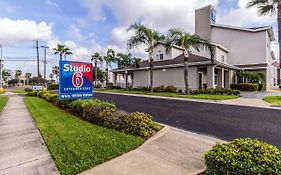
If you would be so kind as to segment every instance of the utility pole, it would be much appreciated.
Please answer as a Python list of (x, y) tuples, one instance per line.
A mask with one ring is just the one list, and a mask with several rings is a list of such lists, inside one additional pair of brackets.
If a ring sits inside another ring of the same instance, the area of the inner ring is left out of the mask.
[(46, 70), (47, 58), (46, 54), (47, 56), (46, 52), (47, 54), (47, 49), (50, 47), (46, 46), (42, 46), (40, 47), (44, 48), (44, 87), (46, 87)]
[(3, 81), (2, 77), (3, 77), (2, 73), (3, 69), (2, 71), (3, 66), (2, 68), (2, 62), (3, 58), (2, 55), (3, 57), (2, 52), (2, 48), (3, 48), (2, 44), (0, 44), (1, 52), (0, 65), (0, 88), (3, 88), (2, 79)]
[(40, 66), (39, 63), (39, 42), (40, 41), (36, 40), (36, 45), (37, 59), (37, 68), (38, 80), (38, 84), (40, 84), (40, 78), (39, 75), (40, 77), (40, 73), (39, 66)]

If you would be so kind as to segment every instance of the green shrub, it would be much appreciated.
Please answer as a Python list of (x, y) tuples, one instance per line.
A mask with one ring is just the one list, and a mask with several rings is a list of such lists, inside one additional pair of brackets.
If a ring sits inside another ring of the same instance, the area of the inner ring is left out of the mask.
[(58, 90), (59, 89), (59, 85), (57, 84), (50, 84), (47, 86), (47, 90)]
[(106, 86), (108, 89), (112, 89), (113, 85), (113, 83), (107, 83)]
[(34, 97), (38, 96), (38, 95), (37, 91), (32, 91), (30, 92), (29, 92), (25, 95), (30, 96), (36, 96)]
[(100, 84), (98, 84), (93, 87), (95, 88), (102, 88), (102, 85)]
[(114, 112), (110, 115), (108, 115), (105, 117), (102, 125), (105, 127), (113, 129), (120, 131), (124, 131), (126, 128), (125, 121), (125, 117), (129, 114), (123, 113), (125, 112), (116, 111)]
[(216, 144), (205, 156), (205, 162), (207, 166), (206, 173), (208, 175), (225, 175), (223, 174), (232, 175), (277, 175), (281, 174), (281, 152), (275, 146), (253, 139), (245, 138), (247, 139), (236, 139), (229, 143), (220, 144)]
[(238, 90), (227, 88), (210, 88), (208, 89), (193, 90), (192, 89), (191, 94), (205, 94), (220, 95), (239, 95), (240, 93), (240, 91)]
[(31, 88), (27, 87), (24, 89), (24, 91), (29, 92), (33, 91), (32, 90)]
[(135, 112), (128, 115), (126, 115), (124, 120), (125, 126), (125, 132), (135, 135), (143, 137), (148, 137), (152, 135), (155, 131), (157, 129), (157, 125), (152, 121), (152, 117), (148, 114), (140, 112)]
[(153, 87), (153, 91), (156, 92), (165, 92), (166, 89), (164, 85), (159, 86)]
[(177, 92), (177, 88), (174, 86), (169, 86), (171, 85), (167, 86), (165, 89), (165, 93), (166, 92), (176, 93)]
[(133, 90), (140, 91), (149, 91), (150, 90), (149, 87), (145, 86), (141, 86), (137, 87), (131, 89)]
[(107, 115), (111, 115), (112, 113), (116, 111), (116, 107), (114, 104), (110, 103), (95, 99), (91, 99), (87, 100), (76, 100), (71, 102), (68, 106), (69, 109), (72, 113), (89, 122), (101, 125), (105, 119), (104, 119)]
[(244, 91), (257, 91), (258, 89), (258, 84), (252, 83), (239, 83), (235, 84), (231, 84), (230, 86), (232, 90), (233, 89)]
[(49, 94), (45, 97), (46, 101), (50, 102), (54, 102), (57, 103), (59, 99), (58, 98), (58, 94)]

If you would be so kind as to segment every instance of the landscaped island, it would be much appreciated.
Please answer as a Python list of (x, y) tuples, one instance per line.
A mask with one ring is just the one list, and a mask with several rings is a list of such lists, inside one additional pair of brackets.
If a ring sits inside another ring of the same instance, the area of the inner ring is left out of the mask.
[(58, 95), (50, 92), (30, 92), (24, 99), (26, 104), (34, 119), (59, 170), (62, 175), (70, 175), (75, 174), (127, 152), (138, 147), (149, 137), (158, 131), (162, 127), (152, 121), (150, 115), (137, 112), (129, 114), (119, 113), (116, 109), (115, 105), (110, 103), (94, 99), (88, 100), (62, 101), (58, 101)]

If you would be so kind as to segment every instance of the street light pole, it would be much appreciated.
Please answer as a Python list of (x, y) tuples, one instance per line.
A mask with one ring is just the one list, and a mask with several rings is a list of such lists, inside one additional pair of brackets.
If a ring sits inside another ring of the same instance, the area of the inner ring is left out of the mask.
[(44, 87), (46, 87), (46, 70), (47, 58), (46, 54), (47, 56), (46, 52), (47, 54), (47, 49), (50, 47), (46, 46), (42, 46), (40, 47), (44, 48)]

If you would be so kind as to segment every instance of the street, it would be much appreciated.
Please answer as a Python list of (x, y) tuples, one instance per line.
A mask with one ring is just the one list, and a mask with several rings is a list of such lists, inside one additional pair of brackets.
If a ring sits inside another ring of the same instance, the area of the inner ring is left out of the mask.
[(281, 110), (275, 109), (258, 108), (254, 107), (248, 107), (207, 103), (188, 101), (174, 100), (160, 99), (122, 95), (99, 93), (95, 92), (94, 97), (111, 102), (115, 103), (118, 109), (130, 112), (138, 111), (147, 113), (153, 116), (153, 119), (158, 122), (179, 128), (189, 131), (212, 136), (225, 140), (230, 140), (243, 137), (257, 138), (263, 141), (265, 141), (281, 148)]

